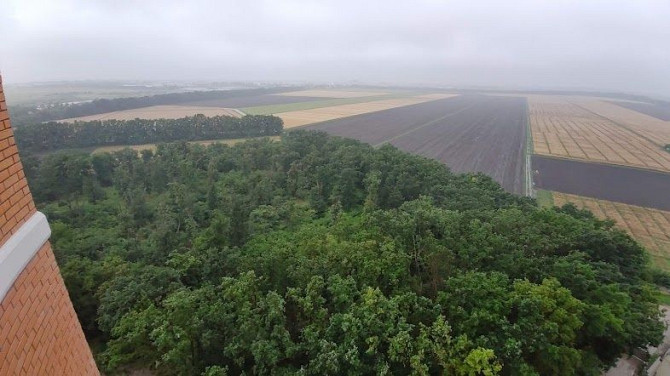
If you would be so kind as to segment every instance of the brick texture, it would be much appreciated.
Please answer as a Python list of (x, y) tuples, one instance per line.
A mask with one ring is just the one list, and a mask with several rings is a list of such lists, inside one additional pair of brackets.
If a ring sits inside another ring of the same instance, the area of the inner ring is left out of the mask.
[[(49, 242), (46, 242), (19, 275), (0, 304), (0, 376), (11, 375), (99, 375), (94, 361), (61, 276)], [(36, 210), (26, 180), (15, 143), (0, 78), (0, 245), (4, 244)]]
[(49, 243), (47, 242), (34, 257), (17, 279), (0, 306), (0, 375), (99, 375), (98, 371), (66, 290)]
[(2, 80), (0, 77), (0, 245), (4, 244), (36, 210), (19, 157), (11, 127), (4, 94), (2, 87)]

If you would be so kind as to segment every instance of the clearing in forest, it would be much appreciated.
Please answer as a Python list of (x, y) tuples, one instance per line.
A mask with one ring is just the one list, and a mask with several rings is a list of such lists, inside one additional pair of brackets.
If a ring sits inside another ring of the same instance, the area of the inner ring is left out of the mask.
[(670, 212), (615, 202), (584, 197), (575, 195), (553, 192), (553, 201), (556, 206), (561, 206), (567, 203), (574, 203), (577, 207), (590, 210), (597, 217), (601, 219), (612, 219), (618, 227), (626, 231), (639, 242), (646, 247), (655, 265), (664, 270), (670, 271)]

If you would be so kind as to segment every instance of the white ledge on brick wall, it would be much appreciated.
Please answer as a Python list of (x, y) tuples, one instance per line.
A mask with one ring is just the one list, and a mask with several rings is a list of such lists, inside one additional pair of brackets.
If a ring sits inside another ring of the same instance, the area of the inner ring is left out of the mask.
[(45, 215), (40, 212), (36, 212), (21, 226), (17, 232), (10, 237), (0, 249), (0, 303), (2, 301), (16, 279), (39, 250), (49, 238), (51, 231)]

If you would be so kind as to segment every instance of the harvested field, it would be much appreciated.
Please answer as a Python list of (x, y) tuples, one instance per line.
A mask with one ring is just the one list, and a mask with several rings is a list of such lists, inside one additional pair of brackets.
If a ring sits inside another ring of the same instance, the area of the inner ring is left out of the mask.
[(665, 121), (670, 121), (670, 104), (655, 104), (636, 102), (611, 102), (613, 104), (654, 117), (654, 118)]
[(287, 96), (271, 94), (265, 94), (263, 95), (245, 96), (228, 98), (207, 100), (191, 102), (186, 102), (180, 105), (186, 106), (207, 107), (240, 108), (259, 106), (278, 105), (293, 103), (300, 103), (324, 100), (320, 97), (291, 96)]
[(583, 108), (611, 121), (643, 138), (648, 140), (660, 146), (670, 143), (670, 122), (664, 121), (656, 118), (612, 103), (603, 101), (581, 100), (574, 102)]
[(670, 272), (670, 212), (603, 200), (594, 199), (581, 196), (559, 193), (553, 193), (554, 204), (560, 206), (569, 202), (574, 204), (578, 207), (587, 209), (594, 213), (598, 218), (604, 219), (608, 218), (614, 220), (617, 226), (627, 232), (638, 241), (647, 248), (655, 265)]
[[(258, 115), (265, 115), (276, 114), (286, 112), (301, 111), (319, 108), (330, 107), (348, 104), (364, 103), (381, 100), (397, 98), (404, 98), (410, 95), (406, 94), (388, 94), (390, 95), (373, 96), (354, 98), (338, 98), (330, 99), (318, 98), (321, 100), (315, 100), (304, 102), (293, 102), (289, 103), (240, 108), (240, 110), (247, 114)], [(296, 97), (284, 97), (287, 98), (298, 98)]]
[(407, 106), (429, 101), (455, 96), (450, 94), (438, 94), (431, 96), (421, 96), (378, 100), (361, 103), (346, 104), (342, 105), (309, 109), (310, 110), (282, 112), (274, 115), (281, 117), (284, 122), (284, 127), (289, 128), (347, 117), (368, 113), (386, 110), (394, 108)]
[[(535, 154), (539, 154), (653, 169), (661, 171), (670, 171), (670, 153), (662, 150), (659, 137), (663, 139), (662, 127), (659, 120), (647, 116), (645, 120), (631, 114), (636, 112), (602, 101), (575, 97), (545, 96), (529, 96), (529, 116)], [(618, 118), (617, 122), (603, 116), (605, 112), (611, 117)], [(625, 125), (618, 122), (625, 120), (631, 124)]]
[(376, 96), (383, 95), (388, 93), (380, 91), (367, 91), (345, 90), (332, 90), (325, 89), (321, 90), (305, 90), (289, 92), (279, 93), (277, 95), (286, 96), (310, 97), (333, 98), (353, 98), (371, 96)]
[(205, 107), (198, 106), (163, 105), (140, 108), (130, 110), (111, 112), (102, 114), (59, 120), (61, 122), (87, 121), (117, 119), (115, 120), (131, 120), (136, 118), (145, 119), (174, 119), (201, 114), (208, 116), (227, 116), (240, 117), (244, 114), (237, 110), (229, 108)]
[(537, 188), (618, 202), (663, 210), (670, 210), (670, 174), (652, 170), (598, 163), (594, 163), (536, 155), (531, 158), (535, 184)]
[(510, 192), (524, 194), (524, 159), (526, 112), (526, 101), (522, 98), (482, 96), (460, 96), (452, 98), (433, 101), (325, 122), (308, 127), (344, 137), (354, 138), (375, 145), (390, 143), (405, 151), (435, 159), (444, 163), (456, 172), (481, 172), (491, 176)]

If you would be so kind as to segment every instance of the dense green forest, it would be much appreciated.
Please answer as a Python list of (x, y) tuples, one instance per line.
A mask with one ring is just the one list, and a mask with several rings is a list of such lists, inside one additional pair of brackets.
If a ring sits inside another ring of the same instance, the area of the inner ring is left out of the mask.
[(453, 174), (441, 163), (404, 153), (388, 145), (375, 149), (367, 145), (314, 132), (296, 131), (285, 134), (280, 142), (257, 140), (235, 145), (160, 144), (155, 152), (126, 150), (110, 154), (52, 154), (42, 158), (22, 157), (38, 207), (49, 217), (56, 256), (82, 326), (95, 347), (100, 367), (111, 374), (146, 367), (166, 375), (304, 374), (597, 375), (623, 352), (659, 342), (662, 330), (644, 249), (627, 235), (575, 206), (541, 210), (534, 200), (508, 194), (490, 178), (479, 174)]
[(74, 104), (66, 103), (44, 105), (37, 108), (33, 106), (11, 106), (12, 121), (15, 128), (19, 128), (26, 125), (70, 118), (100, 114), (109, 112), (133, 109), (159, 105), (168, 105), (207, 100), (225, 99), (237, 97), (251, 96), (276, 93), (287, 89), (277, 88), (261, 88), (255, 89), (221, 90), (160, 94), (149, 96), (106, 99), (98, 99), (88, 102)]
[(165, 119), (153, 120), (145, 119), (93, 121), (66, 123), (51, 122), (34, 124), (15, 129), (15, 137), (21, 150), (36, 152), (42, 152), (67, 148), (82, 148), (95, 146), (116, 145), (135, 145), (161, 142), (207, 140), (216, 139), (272, 136), (281, 134), (283, 127), (282, 119), (274, 116), (258, 115), (247, 115), (240, 118), (225, 116), (219, 116), (207, 117), (201, 114), (177, 119)]

